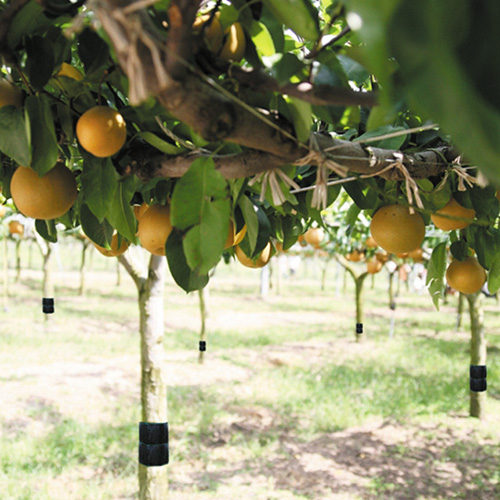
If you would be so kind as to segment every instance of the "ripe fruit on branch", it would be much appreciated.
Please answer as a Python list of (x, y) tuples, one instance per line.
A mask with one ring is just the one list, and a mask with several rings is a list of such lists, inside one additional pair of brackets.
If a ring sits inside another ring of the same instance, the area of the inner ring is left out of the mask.
[(246, 48), (246, 43), (245, 34), (242, 26), (239, 22), (235, 22), (225, 30), (226, 38), (218, 56), (225, 61), (232, 61), (239, 62), (243, 58)]
[(486, 280), (486, 273), (475, 257), (468, 257), (465, 261), (453, 260), (446, 270), (446, 280), (450, 287), (460, 292), (467, 294), (478, 292), (484, 284)]
[(9, 222), (9, 233), (12, 234), (19, 234), (21, 237), (24, 233), (24, 227), (19, 221), (13, 220)]
[(229, 226), (228, 234), (224, 248), (226, 249), (239, 244), (243, 239), (246, 234), (247, 230), (246, 223), (238, 233), (234, 232), (236, 231), (233, 221), (230, 221)]
[(346, 255), (347, 260), (354, 262), (358, 262), (362, 260), (364, 258), (365, 254), (356, 249)]
[(138, 230), (137, 234), (142, 246), (151, 253), (156, 255), (165, 256), (165, 245), (168, 237), (172, 230), (172, 226), (170, 218), (170, 209), (168, 205), (164, 205), (154, 204), (149, 207), (139, 220)]
[(310, 227), (304, 234), (304, 238), (307, 243), (315, 247), (319, 246), (319, 244), (323, 241), (324, 237), (324, 232), (322, 228), (316, 227)]
[(118, 248), (118, 233), (115, 231), (112, 236), (110, 245), (110, 249), (105, 248), (98, 245), (94, 243), (94, 245), (99, 252), (104, 255), (108, 257), (113, 257), (118, 256), (124, 253), (128, 249), (129, 245), (127, 241), (122, 238), (120, 246)]
[(126, 124), (121, 114), (115, 110), (107, 106), (95, 106), (84, 113), (78, 120), (76, 128), (76, 133), (78, 141), (83, 148), (95, 156), (102, 158), (111, 156), (118, 152), (126, 142)]
[(7, 212), (7, 207), (4, 205), (0, 205), (0, 218), (5, 216)]
[(58, 163), (41, 178), (32, 168), (19, 166), (13, 174), (10, 187), (12, 198), (17, 208), (23, 215), (37, 219), (47, 220), (59, 217), (66, 213), (75, 202), (77, 195), (77, 186), (72, 172), (61, 163)]
[(243, 251), (238, 244), (235, 248), (235, 253), (237, 258), (240, 263), (247, 267), (252, 268), (261, 268), (265, 266), (269, 261), (271, 257), (271, 252), (272, 246), (269, 241), (260, 254), (254, 259), (249, 258)]
[(368, 236), (365, 242), (366, 247), (369, 248), (377, 248), (377, 243), (373, 237), (372, 236)]
[(420, 247), (418, 247), (408, 253), (408, 257), (412, 259), (415, 262), (423, 262), (424, 260), (424, 250)]
[(420, 246), (425, 236), (425, 224), (423, 219), (420, 214), (416, 213), (411, 214), (407, 206), (396, 204), (381, 207), (373, 216), (370, 227), (371, 234), (375, 240), (377, 244), (388, 252), (397, 254), (411, 251)]
[(23, 102), (23, 93), (21, 89), (4, 79), (0, 79), (0, 108), (7, 105), (13, 105), (17, 107), (21, 107)]
[(75, 80), (80, 81), (84, 78), (81, 72), (76, 68), (69, 64), (65, 62), (63, 62), (61, 66), (61, 68), (57, 74), (57, 76), (64, 76)]
[(135, 217), (139, 221), (147, 210), (148, 210), (149, 206), (147, 203), (144, 202), (140, 205), (134, 205), (133, 209)]
[(367, 272), (370, 274), (375, 274), (379, 272), (382, 268), (383, 266), (383, 262), (382, 262), (374, 256), (372, 258), (367, 261)]
[[(470, 225), (476, 215), (475, 210), (466, 208), (461, 205), (452, 197), (446, 205), (435, 213), (431, 215), (431, 219), (435, 226), (440, 229), (446, 231), (462, 229)], [(445, 216), (455, 217), (467, 220), (459, 220), (447, 217)]]
[(219, 19), (219, 13), (216, 13), (209, 26), (204, 26), (210, 19), (210, 14), (205, 14), (197, 17), (193, 25), (194, 32), (199, 32), (204, 29), (203, 33), (204, 39), (209, 49), (212, 53), (216, 54), (222, 49), (223, 35), (224, 37), (222, 26)]

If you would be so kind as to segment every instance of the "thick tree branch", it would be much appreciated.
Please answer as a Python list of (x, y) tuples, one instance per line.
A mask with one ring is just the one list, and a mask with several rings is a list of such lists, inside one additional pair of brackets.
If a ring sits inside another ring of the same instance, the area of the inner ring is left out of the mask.
[[(318, 164), (327, 158), (344, 167), (351, 173), (363, 175), (377, 175), (389, 180), (405, 180), (404, 174), (396, 167), (386, 169), (400, 160), (413, 178), (426, 178), (443, 174), (448, 164), (456, 158), (457, 154), (452, 148), (444, 147), (418, 153), (401, 155), (400, 151), (375, 148), (365, 148), (360, 144), (315, 134), (316, 141), (320, 146), (320, 151), (311, 157), (311, 164)], [(289, 164), (299, 163), (301, 156), (294, 159), (280, 157), (260, 151), (249, 150), (238, 154), (222, 156), (213, 155), (216, 167), (225, 178), (230, 179), (248, 177)], [(145, 181), (155, 177), (170, 177), (177, 178), (183, 175), (195, 159), (202, 157), (213, 156), (208, 153), (192, 153), (173, 157), (160, 154), (154, 155), (149, 152), (142, 158), (137, 158), (132, 167), (133, 172)]]
[(349, 106), (355, 105), (368, 106), (374, 106), (377, 102), (377, 97), (376, 93), (370, 92), (358, 92), (347, 88), (328, 86), (330, 85), (314, 85), (308, 82), (303, 82), (296, 84), (289, 83), (281, 86), (278, 81), (271, 76), (258, 69), (251, 69), (235, 66), (230, 69), (230, 76), (234, 77), (239, 83), (255, 91), (264, 93), (272, 91), (298, 98), (314, 105), (318, 105), (322, 106), (326, 105)]

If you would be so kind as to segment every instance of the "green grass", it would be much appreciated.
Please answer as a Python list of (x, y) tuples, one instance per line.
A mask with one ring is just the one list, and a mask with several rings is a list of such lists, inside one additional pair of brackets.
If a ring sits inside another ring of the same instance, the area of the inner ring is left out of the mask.
[[(353, 285), (349, 279), (344, 294), (331, 267), (325, 290), (320, 291), (320, 270), (312, 265), (297, 276), (281, 280), (279, 295), (274, 288), (266, 300), (259, 298), (259, 273), (234, 266), (218, 268), (210, 290), (206, 364), (197, 365), (197, 345), (200, 325), (197, 294), (185, 295), (168, 278), (165, 293), (165, 346), (171, 374), (168, 399), (171, 434), (171, 499), (188, 500), (238, 498), (293, 500), (323, 498), (348, 499), (396, 497), (409, 489), (416, 499), (435, 500), (445, 497), (446, 486), (430, 467), (417, 474), (420, 449), (436, 449), (431, 458), (436, 465), (462, 467), (467, 482), (453, 488), (455, 498), (461, 498), (470, 486), (481, 499), (495, 498), (500, 480), (500, 453), (496, 445), (500, 432), (496, 417), (500, 411), (500, 335), (499, 310), (494, 301), (484, 301), (489, 353), (488, 421), (481, 423), (468, 418), (468, 318), (464, 316), (462, 332), (455, 332), (455, 298), (436, 312), (427, 295), (414, 295), (402, 289), (394, 314), (389, 311), (385, 275), (378, 275), (373, 290), (367, 280), (365, 294), (365, 343), (356, 343)], [(116, 261), (93, 256), (87, 295), (78, 297), (77, 259), (61, 244), (60, 257), (63, 270), (55, 273), (56, 313), (47, 324), (41, 312), (40, 273), (23, 269), (20, 283), (11, 283), (8, 311), (0, 311), (0, 393), (9, 395), (9, 406), (0, 411), (0, 498), (10, 500), (137, 499), (136, 469), (137, 423), (140, 419), (137, 362), (139, 358), (138, 315), (135, 286), (122, 270), (122, 286), (116, 287)], [(376, 477), (367, 475), (363, 483), (339, 487), (334, 475), (353, 468), (336, 461), (337, 473), (328, 476), (332, 461), (340, 460), (336, 450), (352, 441), (362, 448), (367, 430), (356, 431), (375, 422), (389, 423), (404, 432), (414, 432), (414, 442), (393, 444), (377, 442), (383, 451), (372, 458)], [(385, 458), (401, 464), (401, 478), (397, 480), (385, 465)], [(82, 390), (79, 409), (75, 408), (74, 390)], [(50, 376), (56, 369), (65, 374), (60, 380)], [(389, 338), (391, 316), (394, 320), (394, 338)], [(307, 469), (319, 459), (319, 472)], [(479, 476), (473, 468), (481, 462), (483, 469)], [(351, 436), (336, 442), (339, 433)], [(33, 267), (39, 263), (33, 250)]]

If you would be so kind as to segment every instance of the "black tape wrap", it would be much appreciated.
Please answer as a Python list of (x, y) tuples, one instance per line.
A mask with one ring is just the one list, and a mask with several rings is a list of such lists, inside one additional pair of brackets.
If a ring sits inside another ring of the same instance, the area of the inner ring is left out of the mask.
[(487, 369), (486, 365), (470, 365), (470, 391), (475, 392), (483, 392), (487, 390)]
[(42, 302), (43, 313), (48, 314), (54, 313), (55, 312), (54, 303), (54, 299), (52, 298), (44, 298), (43, 297)]
[(168, 423), (156, 423), (140, 422), (139, 427), (139, 463), (145, 466), (161, 466), (169, 463), (169, 438)]
[(206, 341), (199, 341), (199, 351), (204, 352), (202, 351), (206, 351)]
[(356, 333), (358, 334), (362, 334), (363, 332), (363, 323), (356, 323)]

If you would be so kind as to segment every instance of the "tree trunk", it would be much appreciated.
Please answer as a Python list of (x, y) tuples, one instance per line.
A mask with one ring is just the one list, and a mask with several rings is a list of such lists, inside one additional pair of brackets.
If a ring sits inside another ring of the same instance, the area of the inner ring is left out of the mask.
[[(167, 389), (165, 371), (163, 339), (164, 331), (164, 310), (163, 305), (166, 261), (164, 257), (152, 255), (149, 262), (148, 270), (136, 268), (124, 254), (118, 258), (137, 285), (140, 317), (141, 375), (141, 389), (142, 421), (150, 423), (164, 423), (168, 421), (167, 408)], [(168, 493), (168, 479), (166, 471), (166, 465), (150, 467), (139, 464), (139, 500), (166, 500)]]
[(21, 258), (20, 249), (21, 241), (22, 241), (20, 238), (16, 240), (16, 274), (15, 281), (19, 283), (21, 272)]
[(325, 291), (326, 287), (326, 282), (327, 272), (329, 260), (326, 260), (323, 267), (321, 277), (321, 291)]
[[(484, 328), (484, 315), (482, 305), (482, 295), (480, 291), (476, 293), (466, 295), (469, 305), (471, 334), (470, 353), (470, 365), (486, 365), (487, 353), (486, 342)], [(482, 419), (485, 417), (486, 409), (486, 391), (480, 392), (476, 392), (470, 391), (470, 416)]]
[(389, 306), (391, 310), (394, 310), (396, 306), (395, 305), (394, 283), (394, 277), (396, 273), (397, 272), (391, 272), (393, 273), (389, 273), (389, 289), (388, 287), (389, 295)]
[(460, 292), (459, 293), (457, 309), (457, 314), (456, 331), (460, 331), (462, 326), (463, 313), (464, 305), (464, 294)]
[[(364, 313), (364, 305), (363, 301), (364, 297), (363, 291), (363, 287), (366, 276), (369, 274), (365, 272), (356, 277), (353, 275), (355, 282), (356, 308), (356, 324), (359, 325), (363, 325)], [(358, 330), (359, 327), (357, 326), (356, 342), (360, 342), (364, 341), (365, 337), (364, 332), (359, 333)], [(360, 330), (363, 330), (363, 326), (361, 326)]]
[[(202, 289), (198, 290), (200, 311), (201, 322), (200, 337), (200, 342), (206, 342), (206, 323), (207, 313), (206, 304), (206, 300), (208, 293), (208, 285)], [(198, 361), (201, 364), (203, 364), (205, 351), (201, 349), (201, 343), (200, 345)]]
[(85, 285), (86, 287), (85, 278), (85, 268), (86, 256), (87, 250), (90, 244), (88, 240), (84, 239), (86, 240), (82, 240), (82, 250), (81, 255), (80, 268), (79, 270), (80, 276), (79, 295), (82, 296), (85, 294)]

